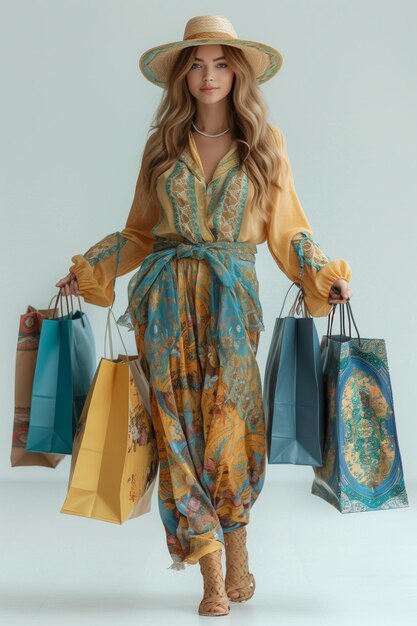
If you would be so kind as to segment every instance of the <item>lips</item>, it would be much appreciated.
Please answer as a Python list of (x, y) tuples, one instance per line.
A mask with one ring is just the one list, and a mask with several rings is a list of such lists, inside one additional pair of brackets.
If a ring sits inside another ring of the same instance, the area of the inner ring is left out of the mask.
[(211, 92), (216, 90), (219, 88), (215, 88), (211, 87), (212, 88), (202, 88), (201, 91), (207, 92)]

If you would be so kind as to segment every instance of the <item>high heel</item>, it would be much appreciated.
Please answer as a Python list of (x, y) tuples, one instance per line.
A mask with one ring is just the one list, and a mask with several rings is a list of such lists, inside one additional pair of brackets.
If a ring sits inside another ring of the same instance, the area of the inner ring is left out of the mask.
[[(224, 533), (226, 554), (226, 575), (225, 586), (227, 595), (230, 601), (235, 602), (242, 602), (250, 599), (254, 595), (256, 584), (253, 574), (249, 572), (248, 561), (248, 554), (246, 546), (246, 526), (242, 526), (236, 530)], [(230, 595), (236, 592), (240, 594), (237, 596)]]
[(223, 575), (221, 559), (222, 550), (219, 549), (200, 558), (199, 563), (204, 582), (204, 595), (198, 610), (199, 615), (206, 616), (221, 616), (229, 614), (230, 608), (227, 597)]

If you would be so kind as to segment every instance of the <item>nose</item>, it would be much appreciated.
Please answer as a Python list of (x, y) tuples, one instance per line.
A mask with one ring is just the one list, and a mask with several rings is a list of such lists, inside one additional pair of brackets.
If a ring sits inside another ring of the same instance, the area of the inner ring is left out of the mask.
[(211, 71), (212, 70), (206, 69), (203, 76), (203, 81), (208, 82), (213, 80), (212, 74)]

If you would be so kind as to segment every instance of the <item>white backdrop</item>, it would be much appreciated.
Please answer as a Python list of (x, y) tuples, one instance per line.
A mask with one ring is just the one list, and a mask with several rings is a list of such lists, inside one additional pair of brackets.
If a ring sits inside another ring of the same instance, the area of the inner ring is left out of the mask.
[[(254, 3), (245, 0), (172, 2), (155, 0), (151, 4), (134, 0), (1, 0), (0, 47), (1, 68), (0, 137), (1, 268), (2, 272), (0, 478), (27, 480), (67, 478), (69, 458), (54, 470), (43, 468), (11, 468), (9, 459), (14, 405), (14, 367), (19, 316), (29, 304), (44, 309), (56, 291), (55, 283), (68, 272), (72, 254), (81, 253), (105, 235), (123, 227), (131, 202), (146, 133), (162, 92), (138, 72), (138, 56), (148, 47), (182, 38), (185, 21), (194, 15), (225, 14), (233, 23), (240, 37), (262, 41), (280, 49), (285, 61), (278, 75), (262, 87), (269, 103), (270, 119), (284, 131), (299, 197), (315, 231), (315, 239), (332, 258), (345, 257), (352, 266), (352, 308), (362, 336), (386, 338), (406, 483), (417, 478), (416, 433), (416, 334), (415, 251), (417, 194), (415, 180), (417, 41), (414, 34), (417, 15), (415, 0), (348, 0), (257, 0), (254, 20)], [(262, 375), (274, 323), (288, 284), (263, 243), (258, 249), (257, 267), (266, 332), (262, 334), (258, 356)], [(84, 304), (95, 330), (98, 357), (102, 355), (106, 309)], [(312, 476), (311, 467), (269, 466), (269, 472), (285, 480)], [(117, 280), (116, 314), (125, 310), (128, 275)], [(317, 319), (319, 334), (324, 331), (326, 318)], [(134, 349), (133, 333), (128, 334), (129, 348)]]

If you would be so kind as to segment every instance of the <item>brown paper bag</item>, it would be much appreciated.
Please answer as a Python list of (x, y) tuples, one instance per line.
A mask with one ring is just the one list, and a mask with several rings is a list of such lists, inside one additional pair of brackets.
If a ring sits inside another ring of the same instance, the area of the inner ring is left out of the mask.
[(25, 313), (20, 316), (19, 330), (18, 335), (15, 368), (15, 405), (11, 454), (10, 458), (12, 467), (19, 466), (41, 466), (55, 468), (65, 456), (60, 454), (51, 454), (27, 451), (25, 449), (28, 431), (33, 383), (41, 329), (43, 319), (52, 317), (55, 309), (38, 310), (29, 305)]

